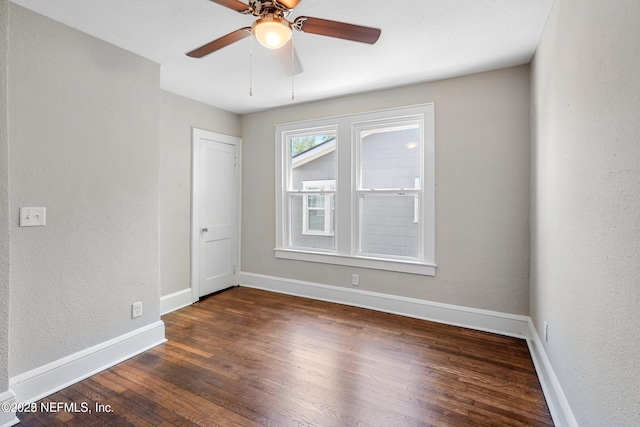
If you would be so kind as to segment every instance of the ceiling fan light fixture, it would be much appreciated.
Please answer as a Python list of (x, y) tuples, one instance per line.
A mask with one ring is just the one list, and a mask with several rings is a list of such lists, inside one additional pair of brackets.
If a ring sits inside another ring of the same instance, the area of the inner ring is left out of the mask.
[(289, 23), (283, 19), (272, 15), (268, 15), (256, 20), (252, 27), (252, 31), (257, 40), (265, 47), (271, 49), (278, 49), (284, 46), (292, 37), (292, 31)]

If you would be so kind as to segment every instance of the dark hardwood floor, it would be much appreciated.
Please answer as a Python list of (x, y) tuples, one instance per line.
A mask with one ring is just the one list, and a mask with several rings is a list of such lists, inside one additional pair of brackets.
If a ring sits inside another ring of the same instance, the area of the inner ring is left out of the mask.
[(50, 396), (38, 403), (50, 404), (61, 411), (17, 414), (25, 426), (267, 426), (530, 426), (549, 426), (552, 422), (525, 341), (502, 336), (367, 310), (240, 287), (236, 287), (204, 299), (194, 305), (163, 316), (168, 342)]

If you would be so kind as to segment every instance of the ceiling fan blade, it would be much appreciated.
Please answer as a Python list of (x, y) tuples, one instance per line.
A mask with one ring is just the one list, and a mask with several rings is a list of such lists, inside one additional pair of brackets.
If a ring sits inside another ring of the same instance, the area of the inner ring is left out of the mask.
[(215, 40), (187, 53), (187, 56), (195, 58), (201, 58), (211, 53), (247, 37), (251, 35), (251, 27), (244, 27)]
[(234, 10), (241, 13), (250, 13), (251, 9), (249, 5), (237, 0), (209, 0), (218, 4)]
[(299, 4), (301, 0), (277, 0), (277, 2), (291, 10), (292, 9), (293, 9)]
[(290, 40), (281, 48), (276, 50), (277, 55), (287, 76), (294, 76), (302, 73), (303, 69), (296, 51), (295, 46), (292, 53), (292, 40)]
[(376, 28), (367, 27), (339, 22), (335, 21), (310, 17), (302, 16), (295, 19), (293, 27), (303, 32), (327, 36), (365, 43), (372, 44), (376, 43), (381, 34), (381, 30)]

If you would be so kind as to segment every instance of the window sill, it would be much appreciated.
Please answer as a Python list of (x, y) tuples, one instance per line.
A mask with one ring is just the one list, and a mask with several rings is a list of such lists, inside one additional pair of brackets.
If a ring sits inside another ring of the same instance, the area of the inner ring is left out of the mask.
[(373, 269), (406, 273), (430, 276), (435, 276), (436, 265), (402, 260), (371, 258), (360, 256), (348, 256), (329, 253), (321, 253), (297, 250), (276, 248), (274, 250), (276, 258), (330, 264)]

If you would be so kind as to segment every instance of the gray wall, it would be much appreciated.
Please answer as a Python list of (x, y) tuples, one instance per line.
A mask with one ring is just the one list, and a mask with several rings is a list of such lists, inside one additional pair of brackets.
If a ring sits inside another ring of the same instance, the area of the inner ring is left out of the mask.
[[(360, 289), (518, 314), (528, 314), (529, 240), (529, 66), (521, 66), (481, 74), (276, 109), (243, 116), (242, 268), (244, 272), (350, 287), (352, 273), (360, 274)], [(432, 277), (275, 259), (273, 249), (275, 245), (275, 161), (274, 124), (435, 101), (436, 159), (437, 275)]]
[(639, 426), (640, 420), (640, 147), (640, 2), (633, 0), (600, 1), (594, 0), (557, 0), (535, 57), (532, 74), (532, 213), (531, 316), (540, 336), (546, 320), (549, 325), (549, 337), (545, 349), (580, 426)]
[(7, 37), (9, 16), (8, 11), (8, 1), (0, 0), (0, 394), (8, 389), (9, 320), (10, 270), (9, 210), (8, 212), (9, 198), (8, 154), (7, 109), (7, 73), (8, 69), (7, 52)]
[(186, 289), (190, 288), (191, 164), (191, 128), (195, 127), (237, 137), (241, 136), (240, 120), (239, 116), (163, 90), (162, 95), (160, 143), (160, 191), (161, 295), (165, 296)]
[[(10, 3), (9, 47), (9, 158), (11, 240), (10, 373), (12, 377), (159, 320), (159, 134), (160, 112), (159, 66), (151, 62)], [(47, 227), (18, 228), (19, 206), (46, 206)], [(131, 320), (131, 303), (143, 301), (143, 317)]]

